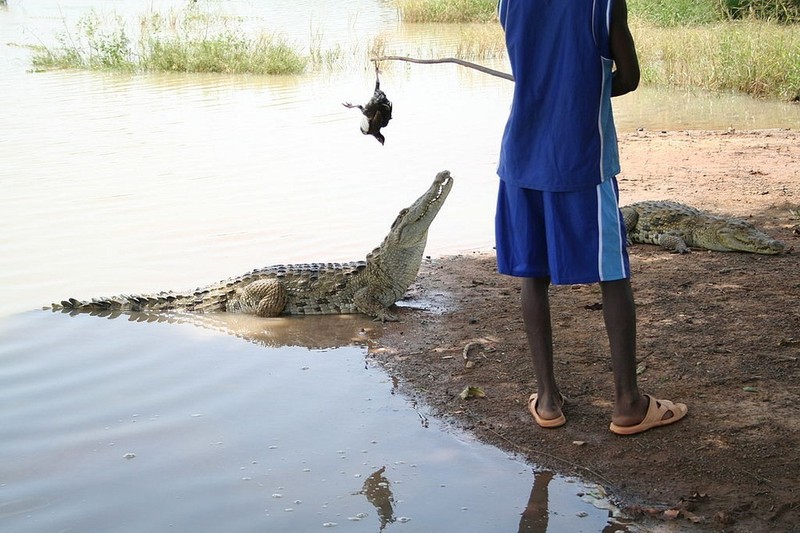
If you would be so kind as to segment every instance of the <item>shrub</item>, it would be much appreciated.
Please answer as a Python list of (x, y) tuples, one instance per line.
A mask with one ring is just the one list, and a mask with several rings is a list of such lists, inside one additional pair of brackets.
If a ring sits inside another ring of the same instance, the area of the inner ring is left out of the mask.
[(800, 22), (800, 0), (718, 0), (718, 10), (729, 19), (753, 18), (784, 23), (796, 23)]

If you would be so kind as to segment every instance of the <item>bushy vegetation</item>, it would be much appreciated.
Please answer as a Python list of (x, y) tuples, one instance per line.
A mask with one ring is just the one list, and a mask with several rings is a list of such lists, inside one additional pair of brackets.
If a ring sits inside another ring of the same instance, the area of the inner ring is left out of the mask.
[(717, 7), (720, 0), (627, 0), (629, 17), (644, 20), (660, 27), (681, 26), (712, 23), (720, 19)]
[(800, 0), (627, 0), (628, 9), (632, 16), (642, 19), (661, 27), (699, 25), (725, 21), (747, 19), (786, 23), (800, 23)]
[(756, 96), (776, 97), (787, 100), (800, 98), (800, 28), (796, 26), (789, 27), (765, 22), (752, 21), (747, 23), (721, 23), (685, 28), (671, 27), (661, 28), (639, 23), (632, 25), (644, 82), (654, 85), (703, 88), (718, 91), (739, 91)]
[[(637, 46), (644, 82), (649, 84), (740, 91), (754, 95), (796, 100), (800, 95), (800, 0), (628, 0), (629, 16)], [(204, 12), (192, 6), (166, 14), (150, 13), (140, 18), (138, 26), (131, 28), (120, 18), (91, 12), (80, 20), (74, 30), (59, 34), (57, 47), (39, 47), (32, 60), (37, 68), (111, 69), (121, 71), (169, 71), (271, 74), (294, 74), (317, 68), (340, 68), (346, 56), (359, 63), (368, 63), (369, 58), (385, 55), (388, 45), (383, 35), (351, 54), (340, 47), (324, 50), (318, 37), (305, 52), (277, 36), (247, 34), (238, 20)], [(408, 22), (470, 22), (495, 20), (496, 0), (396, 0), (403, 19)], [(505, 53), (499, 24), (464, 24), (453, 51), (431, 50), (423, 53), (432, 57), (444, 54), (475, 60), (500, 57)]]
[[(57, 45), (36, 47), (32, 61), (36, 69), (82, 69), (136, 72), (164, 71), (266, 74), (296, 74), (311, 70), (344, 68), (349, 62), (362, 66), (372, 58), (386, 55), (387, 44), (385, 35), (378, 35), (366, 43), (354, 44), (351, 49), (340, 46), (324, 47), (322, 34), (313, 34), (309, 45), (305, 48), (294, 46), (281, 38), (265, 34), (249, 36), (241, 20), (210, 14), (191, 5), (187, 8), (166, 13), (151, 12), (140, 17), (137, 24), (132, 24), (117, 16), (101, 15), (93, 11), (81, 18), (73, 28), (62, 32), (56, 37)], [(474, 60), (503, 57), (505, 50), (500, 25), (465, 24), (448, 52), (455, 57)]]
[(497, 0), (396, 0), (403, 21), (412, 23), (425, 22), (455, 23), (486, 22), (496, 20)]
[(735, 19), (753, 18), (757, 19), (783, 23), (800, 23), (800, 0), (718, 0), (718, 9), (726, 18)]
[(800, 28), (798, 15), (800, 0), (628, 0), (629, 13), (645, 84), (701, 88), (720, 91), (735, 90), (753, 95), (793, 99), (800, 97)]
[[(693, 87), (722, 91), (735, 90), (753, 95), (793, 99), (800, 98), (800, 24), (800, 0), (627, 0), (629, 16), (634, 33), (645, 83), (670, 86)], [(464, 22), (468, 20), (495, 20), (496, 0), (396, 0), (404, 20), (416, 22)], [(482, 50), (496, 50), (498, 45), (485, 41), (478, 47)], [(472, 55), (479, 58), (483, 55), (472, 51)]]
[[(660, 26), (668, 26), (706, 24), (724, 20), (753, 19), (785, 23), (800, 23), (800, 0), (627, 0), (629, 11), (639, 17)], [(487, 22), (496, 20), (497, 0), (395, 0), (402, 18), (406, 22), (437, 22), (441, 23), (468, 22)]]
[(477, 24), (479, 25), (464, 25), (460, 30), (459, 37), (455, 44), (455, 49), (452, 55), (457, 58), (469, 60), (474, 60), (504, 58), (506, 54), (505, 42), (503, 32), (499, 24), (495, 25)]
[(141, 17), (136, 37), (132, 38), (132, 32), (120, 17), (102, 17), (93, 11), (80, 19), (74, 31), (66, 31), (57, 37), (58, 45), (54, 47), (40, 47), (34, 54), (33, 63), (36, 68), (107, 69), (122, 71), (165, 71), (276, 74), (292, 74), (302, 72), (311, 58), (301, 53), (284, 40), (271, 35), (247, 36), (230, 25), (231, 21), (189, 9), (164, 15), (155, 12)]

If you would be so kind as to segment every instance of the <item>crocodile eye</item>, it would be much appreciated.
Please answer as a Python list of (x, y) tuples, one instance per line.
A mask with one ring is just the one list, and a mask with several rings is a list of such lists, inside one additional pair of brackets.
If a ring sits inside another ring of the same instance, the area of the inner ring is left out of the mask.
[(405, 208), (400, 211), (400, 212), (391, 226), (391, 229), (395, 229), (395, 228), (405, 216), (408, 213), (409, 209)]

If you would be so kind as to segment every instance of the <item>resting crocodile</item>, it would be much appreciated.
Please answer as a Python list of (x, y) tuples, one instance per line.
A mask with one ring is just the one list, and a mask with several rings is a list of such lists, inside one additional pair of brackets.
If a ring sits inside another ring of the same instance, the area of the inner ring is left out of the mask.
[(51, 305), (52, 310), (70, 312), (89, 312), (94, 314), (147, 311), (227, 312), (254, 314), (261, 317), (273, 317), (281, 315), (304, 315), (362, 313), (383, 321), (394, 321), (398, 318), (389, 311), (389, 307), (402, 297), (417, 276), (427, 239), (428, 230), (452, 188), (453, 179), (448, 170), (437, 174), (430, 188), (409, 207), (400, 211), (384, 241), (361, 261), (345, 263), (278, 265), (255, 270), (241, 276), (183, 293), (165, 292), (149, 295), (126, 295), (82, 301), (73, 298)]
[(710, 214), (689, 206), (671, 201), (644, 201), (621, 207), (629, 241), (635, 243), (657, 244), (668, 250), (680, 253), (688, 253), (692, 247), (718, 251), (737, 251), (761, 254), (778, 254), (784, 250), (784, 244), (762, 232), (749, 222), (741, 219)]

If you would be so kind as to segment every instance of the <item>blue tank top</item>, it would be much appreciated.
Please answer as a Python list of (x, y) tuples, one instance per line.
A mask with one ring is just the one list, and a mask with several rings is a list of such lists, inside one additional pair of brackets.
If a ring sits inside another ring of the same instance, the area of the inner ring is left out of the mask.
[(515, 83), (512, 106), (503, 136), (498, 168), (498, 177), (515, 186), (553, 192), (569, 191), (595, 186), (619, 173), (619, 158), (611, 105), (612, 62), (609, 43), (610, 17), (613, 0), (500, 0), (498, 8), (500, 22), (505, 32), (506, 45)]

